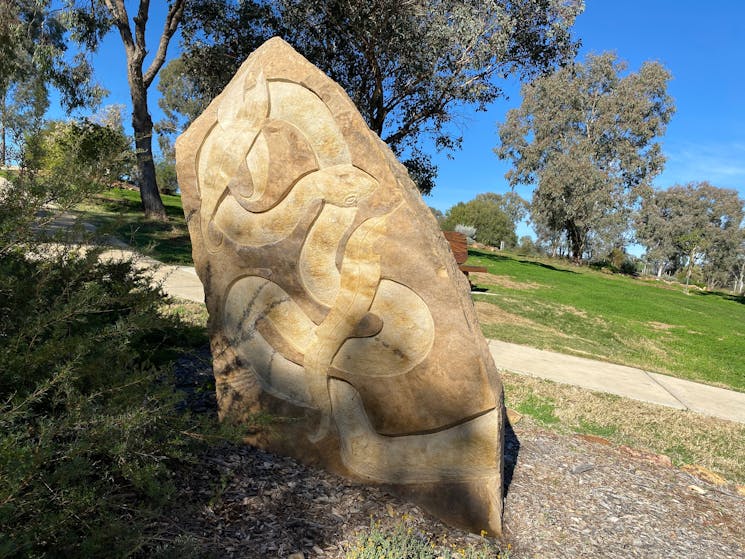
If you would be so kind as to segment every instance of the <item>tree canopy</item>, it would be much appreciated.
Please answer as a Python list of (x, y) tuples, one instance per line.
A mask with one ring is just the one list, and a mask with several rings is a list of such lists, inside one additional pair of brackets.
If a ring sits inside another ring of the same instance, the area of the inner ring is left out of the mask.
[(481, 195), (466, 203), (460, 202), (447, 211), (441, 227), (445, 230), (455, 230), (456, 226), (462, 225), (476, 228), (474, 239), (483, 244), (499, 247), (502, 241), (509, 247), (515, 246), (517, 242), (515, 231), (515, 223), (503, 209), (500, 203), (496, 198), (500, 195), (490, 193)]
[(229, 0), (197, 0), (189, 4), (183, 30), (184, 63), (199, 98), (207, 102), (221, 91), (246, 57), (269, 36), (280, 35), (345, 89), (371, 128), (399, 155), (409, 157), (406, 164), (425, 193), (434, 186), (435, 169), (428, 154), (421, 149), (420, 140), (427, 135), (438, 148), (455, 149), (461, 141), (448, 125), (457, 115), (458, 106), (469, 105), (481, 109), (502, 94), (498, 80), (509, 75), (534, 76), (570, 59), (577, 49), (568, 30), (583, 7), (581, 0), (414, 0), (404, 2), (393, 0), (289, 0), (237, 2)]
[(559, 70), (552, 75), (539, 78), (522, 88), (522, 105), (508, 113), (506, 120), (499, 128), (501, 145), (495, 150), (500, 158), (510, 160), (514, 167), (505, 175), (511, 184), (536, 184), (531, 207), (532, 220), (543, 232), (563, 232), (567, 237), (575, 260), (580, 261), (592, 242), (611, 245), (623, 244), (624, 236), (629, 229), (633, 209), (650, 186), (652, 180), (662, 169), (664, 161), (657, 138), (662, 135), (674, 111), (673, 101), (667, 94), (668, 71), (656, 62), (645, 62), (638, 72), (622, 76), (627, 66), (612, 54), (589, 55), (584, 64), (579, 62)]
[(16, 0), (12, 2), (0, 2), (0, 166), (12, 160), (19, 161), (22, 156), (20, 149), (10, 150), (21, 147), (23, 136), (31, 129), (39, 126), (49, 104), (49, 89), (53, 88), (59, 91), (63, 107), (68, 110), (92, 104), (100, 98), (101, 90), (91, 83), (92, 69), (82, 54), (69, 59), (66, 34), (69, 30), (69, 22), (62, 11), (52, 9), (52, 0)]
[(690, 281), (694, 265), (706, 264), (708, 278), (712, 287), (721, 280), (721, 273), (725, 274), (725, 280), (736, 280), (730, 276), (739, 270), (739, 259), (743, 236), (742, 223), (744, 215), (743, 202), (735, 190), (719, 188), (705, 182), (673, 186), (666, 190), (654, 191), (645, 196), (636, 221), (636, 240), (647, 249), (647, 258), (656, 264), (660, 275), (665, 269), (676, 269), (679, 265), (686, 268), (686, 282)]

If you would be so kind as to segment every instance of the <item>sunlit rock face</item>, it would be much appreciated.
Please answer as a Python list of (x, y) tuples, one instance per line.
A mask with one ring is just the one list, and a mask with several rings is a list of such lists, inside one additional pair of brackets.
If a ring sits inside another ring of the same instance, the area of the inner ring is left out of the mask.
[[(501, 383), (474, 314), (467, 281), (459, 271), (435, 221), (403, 167), (388, 148), (368, 127), (344, 91), (284, 42), (275, 37), (249, 56), (227, 88), (177, 141), (178, 176), (193, 246), (193, 257), (206, 294), (220, 416), (254, 425), (247, 442), (356, 479), (388, 486), (453, 525), (474, 531), (501, 532), (502, 504), (503, 399)], [(250, 419), (267, 413), (273, 420), (260, 428)]]

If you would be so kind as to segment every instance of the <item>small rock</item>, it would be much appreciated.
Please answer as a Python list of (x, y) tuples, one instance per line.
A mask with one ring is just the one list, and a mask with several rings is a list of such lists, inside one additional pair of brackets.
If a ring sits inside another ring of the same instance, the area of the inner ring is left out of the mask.
[(647, 452), (629, 447), (625, 445), (623, 445), (618, 448), (623, 452), (633, 457), (642, 459), (664, 467), (672, 467), (672, 461), (669, 456)]
[(581, 464), (576, 466), (571, 469), (571, 473), (576, 474), (580, 474), (591, 470), (595, 468), (596, 467), (592, 464)]
[(522, 419), (523, 415), (513, 409), (507, 408), (506, 411), (507, 419), (511, 425), (515, 425)]
[(287, 559), (305, 559), (305, 554), (302, 552), (295, 552), (297, 553), (293, 553), (288, 556)]
[(609, 447), (612, 443), (608, 439), (596, 435), (588, 434), (578, 434), (577, 437), (590, 442), (604, 445)]
[(740, 495), (744, 497), (745, 497), (745, 485), (737, 485), (736, 488), (736, 492)]
[(727, 481), (726, 479), (708, 469), (698, 465), (687, 465), (683, 465), (681, 469), (703, 480), (718, 486), (726, 485)]
[(704, 489), (698, 486), (694, 485), (688, 485), (688, 488), (693, 491), (701, 495), (703, 495), (707, 493), (708, 492)]

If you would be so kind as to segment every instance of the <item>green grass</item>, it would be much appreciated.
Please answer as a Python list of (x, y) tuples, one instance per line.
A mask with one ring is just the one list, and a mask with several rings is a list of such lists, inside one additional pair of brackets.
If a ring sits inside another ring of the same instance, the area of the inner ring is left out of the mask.
[[(486, 266), (495, 277), (482, 274), (473, 277), (474, 283), (491, 295), (479, 294), (473, 297), (481, 311), (482, 330), (487, 337), (575, 355), (590, 357), (664, 373), (683, 378), (745, 391), (745, 306), (743, 299), (722, 293), (693, 290), (687, 295), (682, 286), (607, 274), (586, 268), (472, 250), (468, 264)], [(500, 308), (494, 319), (489, 320), (486, 304)]]
[(545, 398), (534, 395), (528, 395), (524, 400), (518, 403), (514, 408), (522, 414), (529, 415), (543, 424), (552, 424), (560, 421), (555, 414), (555, 402), (550, 398)]
[(508, 372), (502, 372), (506, 406), (525, 416), (515, 421), (527, 421), (563, 435), (582, 434), (602, 437), (614, 446), (624, 445), (647, 452), (667, 455), (675, 466), (700, 465), (734, 483), (745, 483), (745, 424), (705, 416), (689, 411), (660, 406)]
[(98, 196), (79, 208), (82, 218), (95, 225), (101, 231), (114, 236), (140, 251), (167, 264), (184, 265), (192, 265), (191, 245), (187, 227), (184, 217), (180, 196), (161, 195), (168, 218), (167, 222), (145, 220), (141, 206), (139, 192), (122, 189), (112, 189)]
[[(487, 313), (481, 313), (482, 328), (486, 337), (638, 367), (696, 381), (745, 390), (745, 300), (724, 294), (693, 290), (687, 295), (682, 286), (607, 274), (584, 267), (574, 267), (561, 261), (544, 261), (472, 250), (469, 264), (486, 266), (493, 276), (476, 275), (473, 282), (488, 292), (473, 297), (482, 310), (487, 303), (500, 313), (490, 321)], [(169, 264), (192, 265), (191, 246), (179, 196), (162, 196), (170, 220), (166, 223), (145, 220), (140, 205), (139, 192), (113, 188), (80, 209), (83, 218), (152, 257)]]

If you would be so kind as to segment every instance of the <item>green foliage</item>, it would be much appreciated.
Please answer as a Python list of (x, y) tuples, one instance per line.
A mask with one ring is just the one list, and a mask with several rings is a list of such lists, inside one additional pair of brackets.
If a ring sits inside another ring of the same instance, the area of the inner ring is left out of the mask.
[(662, 270), (676, 271), (679, 263), (685, 266), (685, 281), (689, 282), (696, 266), (703, 267), (707, 283), (712, 287), (731, 281), (735, 284), (739, 274), (739, 264), (745, 257), (745, 230), (742, 225), (745, 209), (737, 191), (715, 187), (706, 182), (672, 186), (668, 190), (652, 191), (645, 197), (636, 222), (637, 239), (647, 250), (647, 258)]
[(496, 151), (500, 158), (511, 160), (514, 168), (506, 175), (511, 184), (537, 184), (531, 206), (531, 220), (547, 233), (565, 232), (575, 260), (579, 262), (590, 249), (606, 250), (624, 241), (631, 224), (631, 213), (664, 163), (657, 137), (663, 134), (674, 110), (673, 102), (665, 90), (671, 75), (659, 64), (650, 62), (643, 64), (639, 71), (622, 77), (625, 67), (613, 54), (589, 55), (584, 64), (576, 63), (522, 87), (522, 107), (510, 111), (499, 129), (501, 144)]
[(522, 236), (519, 240), (518, 244), (516, 248), (516, 252), (520, 255), (531, 256), (537, 256), (541, 254), (540, 248), (533, 240), (530, 236)]
[[(686, 379), (729, 387), (745, 392), (745, 354), (742, 350), (742, 340), (745, 335), (745, 306), (734, 296), (703, 291), (693, 291), (687, 296), (680, 284), (640, 280), (632, 277), (599, 273), (587, 267), (567, 266), (565, 261), (545, 259), (515, 258), (505, 254), (493, 254), (472, 250), (467, 264), (486, 266), (490, 273), (509, 278), (511, 285), (485, 284), (478, 285), (499, 296), (475, 295), (475, 300), (496, 306), (515, 319), (481, 323), (485, 336), (510, 342), (633, 366)], [(514, 284), (524, 284), (524, 289), (515, 289)]]
[(372, 522), (368, 530), (357, 534), (356, 538), (347, 547), (345, 558), (350, 559), (509, 559), (509, 549), (503, 551), (499, 545), (484, 539), (481, 544), (469, 544), (465, 546), (455, 547), (444, 541), (438, 542), (410, 527), (405, 515), (392, 529), (385, 529), (381, 527), (380, 523)]
[(128, 555), (144, 544), (153, 533), (147, 522), (172, 493), (171, 469), (175, 461), (187, 457), (192, 444), (180, 433), (187, 429), (189, 418), (175, 414), (174, 395), (164, 367), (183, 343), (177, 320), (160, 315), (161, 293), (150, 286), (150, 280), (127, 263), (100, 263), (96, 250), (82, 256), (67, 252), (54, 256), (13, 251), (0, 257), (0, 340), (0, 482), (0, 555), (10, 557), (107, 557)]
[(184, 435), (197, 427), (189, 415), (177, 415), (169, 365), (179, 351), (205, 341), (203, 332), (192, 339), (176, 316), (162, 314), (163, 294), (146, 275), (127, 262), (101, 262), (100, 250), (61, 243), (65, 238), (39, 239), (44, 232), (41, 204), (53, 201), (68, 207), (98, 189), (112, 167), (109, 129), (88, 123), (51, 126), (47, 134), (37, 136), (29, 163), (35, 167), (24, 169), (0, 195), (0, 433), (0, 557), (125, 557), (143, 549), (158, 532), (152, 518), (173, 493), (173, 468), (195, 451), (195, 443)]
[(109, 188), (131, 174), (134, 157), (129, 138), (125, 135), (122, 128), (103, 125), (85, 119), (80, 121), (52, 121), (47, 123), (43, 129), (27, 140), (27, 156), (24, 162), (27, 169), (40, 173), (39, 180), (43, 180), (53, 192), (75, 198), (87, 196), (104, 188)]
[(621, 248), (615, 247), (604, 258), (590, 262), (590, 266), (596, 269), (603, 270), (607, 270), (613, 273), (617, 273), (629, 275), (635, 275), (638, 273), (635, 261)]
[(66, 39), (68, 21), (63, 11), (56, 9), (50, 0), (16, 0), (0, 3), (0, 165), (6, 164), (9, 160), (18, 161), (21, 156), (24, 135), (38, 125), (49, 104), (49, 88), (55, 88), (60, 92), (62, 105), (68, 110), (94, 104), (101, 97), (101, 89), (90, 84), (91, 69), (85, 57), (79, 55), (72, 58), (67, 56), (68, 46)]
[(175, 163), (167, 160), (161, 160), (156, 163), (155, 168), (158, 187), (161, 194), (172, 195), (176, 195), (179, 190), (178, 180), (177, 177)]
[[(407, 166), (423, 192), (431, 190), (435, 169), (428, 157), (418, 150), (421, 137), (430, 136), (438, 149), (455, 149), (461, 141), (447, 124), (455, 118), (458, 106), (469, 105), (482, 110), (502, 94), (498, 81), (509, 75), (528, 76), (549, 70), (572, 56), (576, 47), (568, 31), (584, 4), (577, 0), (561, 2), (538, 0), (503, 2), (495, 0), (459, 0), (400, 2), (393, 0), (291, 0), (269, 1), (199, 0), (188, 4), (183, 31), (183, 57), (189, 78), (195, 89), (194, 99), (212, 100), (224, 87), (247, 56), (268, 37), (281, 36), (346, 90), (371, 128), (399, 155), (410, 156)], [(185, 96), (180, 96), (173, 108), (179, 109)]]
[(484, 244), (499, 247), (502, 240), (507, 247), (514, 247), (517, 242), (515, 231), (515, 224), (500, 207), (499, 203), (492, 199), (478, 197), (466, 203), (461, 202), (452, 207), (447, 211), (443, 226), (443, 230), (454, 230), (455, 226), (460, 224), (476, 228), (475, 240)]
[(179, 57), (172, 60), (162, 68), (158, 81), (157, 88), (161, 95), (158, 104), (166, 117), (156, 125), (158, 132), (166, 134), (178, 134), (185, 130), (191, 122), (197, 118), (205, 109), (209, 101), (204, 99), (202, 94), (187, 72), (187, 68), (183, 58)]

